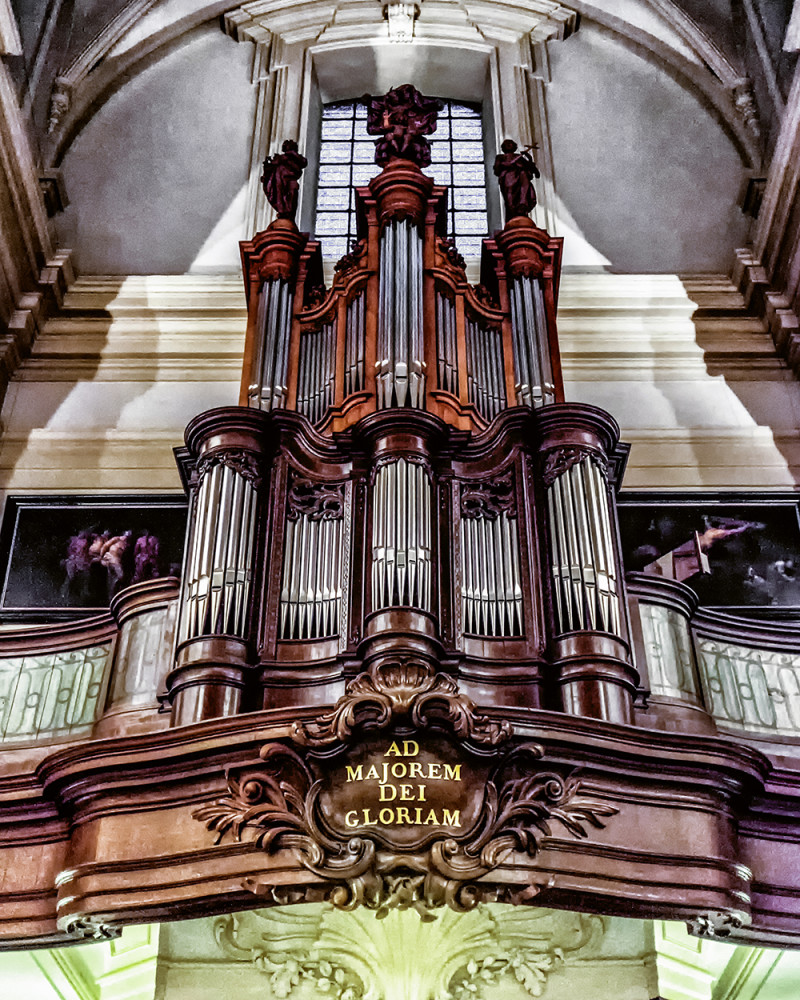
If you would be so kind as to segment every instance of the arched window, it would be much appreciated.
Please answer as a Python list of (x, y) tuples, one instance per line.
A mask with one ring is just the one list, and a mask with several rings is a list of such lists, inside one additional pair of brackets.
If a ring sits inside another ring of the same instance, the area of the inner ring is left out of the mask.
[[(358, 100), (326, 104), (322, 111), (317, 192), (315, 235), (322, 243), (324, 258), (335, 259), (346, 253), (356, 233), (354, 188), (364, 185), (382, 169), (374, 163), (374, 138), (366, 132), (367, 107)], [(448, 234), (454, 237), (459, 251), (466, 257), (480, 257), (481, 240), (488, 232), (485, 180), (485, 154), (481, 113), (477, 106), (444, 99), (436, 131), (429, 138), (432, 155), (431, 165), (424, 171), (438, 183), (450, 187), (448, 206)]]

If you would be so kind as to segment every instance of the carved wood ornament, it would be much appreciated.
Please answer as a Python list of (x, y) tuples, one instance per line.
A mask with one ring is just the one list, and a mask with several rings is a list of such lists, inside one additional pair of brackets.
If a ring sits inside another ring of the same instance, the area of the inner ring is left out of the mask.
[[(324, 898), (341, 909), (363, 905), (384, 917), (391, 909), (415, 909), (423, 921), (435, 920), (435, 910), (445, 905), (460, 913), (488, 900), (528, 902), (539, 892), (535, 879), (520, 888), (493, 884), (486, 878), (514, 851), (535, 860), (543, 840), (556, 828), (578, 839), (588, 838), (590, 829), (602, 829), (617, 807), (581, 794), (581, 778), (573, 771), (547, 770), (541, 764), (543, 749), (538, 744), (513, 739), (509, 724), (480, 715), (447, 674), (435, 672), (426, 662), (405, 658), (374, 665), (351, 681), (335, 709), (310, 722), (295, 722), (290, 743), (272, 742), (261, 747), (259, 765), (232, 769), (227, 773), (228, 795), (192, 813), (222, 840), (249, 841), (270, 856), (288, 848), (303, 867), (322, 881)], [(293, 891), (270, 882), (267, 869), (262, 877), (245, 880), (248, 889), (275, 902), (289, 902)]]

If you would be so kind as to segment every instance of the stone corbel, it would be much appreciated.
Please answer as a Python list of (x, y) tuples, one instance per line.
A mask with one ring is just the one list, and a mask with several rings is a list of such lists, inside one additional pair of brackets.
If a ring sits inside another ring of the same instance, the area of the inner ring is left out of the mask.
[(49, 135), (54, 135), (60, 128), (74, 103), (74, 95), (83, 82), (131, 27), (138, 21), (156, 4), (158, 0), (129, 0), (114, 18), (110, 20), (69, 65), (58, 74), (55, 80), (51, 97), (47, 131)]

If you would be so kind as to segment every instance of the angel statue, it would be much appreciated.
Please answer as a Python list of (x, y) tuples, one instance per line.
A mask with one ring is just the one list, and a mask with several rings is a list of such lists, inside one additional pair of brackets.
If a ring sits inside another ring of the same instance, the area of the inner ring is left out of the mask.
[(376, 97), (365, 95), (363, 100), (368, 109), (367, 130), (369, 134), (381, 136), (375, 143), (376, 150), (375, 163), (384, 168), (391, 160), (398, 159), (411, 161), (421, 168), (429, 165), (431, 161), (430, 145), (424, 137), (436, 131), (438, 113), (444, 107), (439, 100), (422, 95), (409, 83), (391, 89), (384, 96)]
[(515, 140), (505, 139), (501, 146), (501, 152), (495, 159), (493, 170), (498, 179), (506, 210), (507, 219), (526, 216), (538, 204), (532, 178), (542, 176), (530, 153), (531, 146), (519, 151)]
[(282, 145), (282, 152), (267, 157), (264, 162), (261, 180), (265, 194), (269, 203), (276, 211), (278, 218), (294, 220), (297, 210), (299, 190), (299, 181), (308, 161), (298, 150), (298, 143), (288, 138)]

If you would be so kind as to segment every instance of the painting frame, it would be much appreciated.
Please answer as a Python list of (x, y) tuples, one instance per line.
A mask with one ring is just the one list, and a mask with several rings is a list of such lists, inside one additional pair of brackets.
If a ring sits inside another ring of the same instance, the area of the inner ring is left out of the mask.
[(792, 491), (768, 492), (680, 492), (622, 491), (616, 500), (621, 554), (625, 570), (642, 572), (677, 546), (686, 545), (698, 532), (708, 569), (681, 581), (697, 594), (701, 606), (727, 613), (778, 620), (795, 618), (800, 612), (800, 493)]
[(0, 624), (70, 621), (107, 613), (112, 596), (134, 581), (180, 574), (189, 502), (183, 493), (163, 494), (13, 494), (6, 497), (0, 529)]

